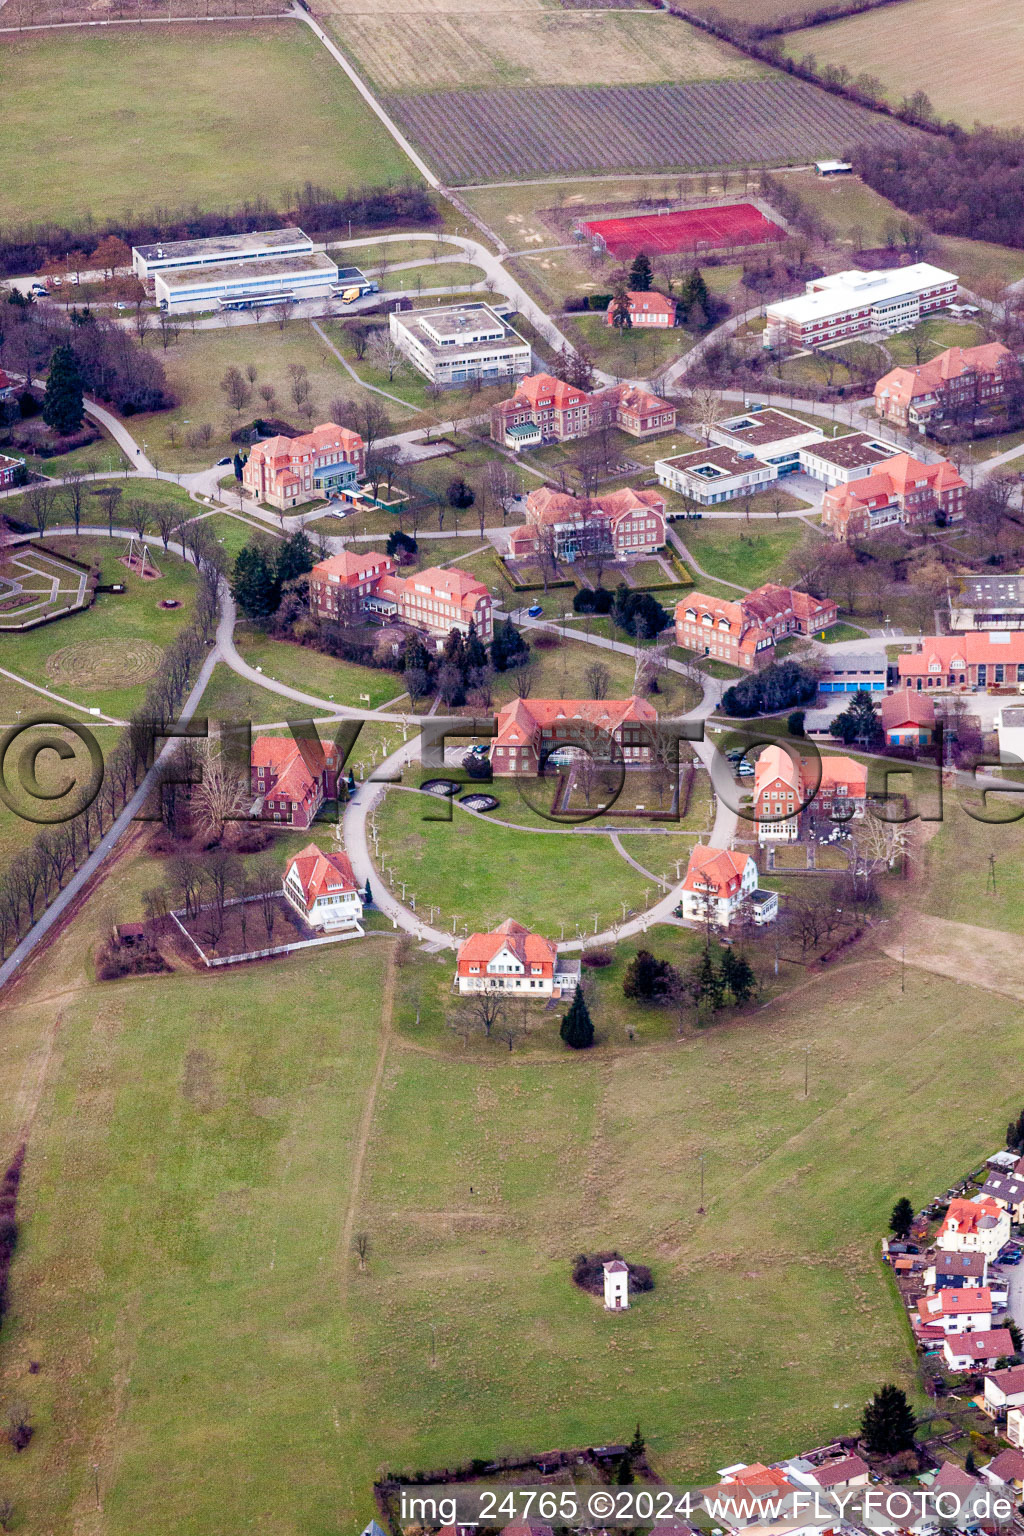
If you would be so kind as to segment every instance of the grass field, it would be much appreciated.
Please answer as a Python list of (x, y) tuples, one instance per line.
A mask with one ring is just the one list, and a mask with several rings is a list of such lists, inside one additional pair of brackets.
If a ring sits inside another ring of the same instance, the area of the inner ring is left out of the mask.
[(881, 79), (894, 103), (918, 89), (924, 89), (941, 118), (954, 118), (967, 128), (978, 120), (1001, 127), (1019, 127), (1024, 121), (1024, 16), (993, 0), (912, 0), (895, 11), (882, 9), (789, 35), (785, 40), (786, 53), (797, 58), (811, 51), (820, 63), (844, 64), (854, 76), (865, 71)]
[[(509, 916), (557, 936), (561, 923), (572, 937), (577, 922), (592, 932), (595, 912), (601, 929), (622, 918), (620, 901), (641, 912), (660, 891), (628, 865), (604, 835), (512, 830), (454, 809), (452, 821), (439, 819), (445, 810), (431, 797), (390, 789), (375, 816), (380, 839), (380, 860), (415, 892), (418, 908), (429, 904), (442, 910), (436, 926), (450, 927), (454, 915), (472, 931), (492, 928)], [(496, 815), (515, 821), (520, 797), (511, 784), (497, 784), (495, 791), (502, 803)], [(672, 858), (677, 839), (657, 837), (660, 858)], [(685, 859), (691, 842), (677, 844)]]
[(814, 537), (803, 522), (792, 518), (768, 524), (762, 521), (749, 524), (702, 521), (674, 525), (677, 531), (700, 565), (712, 575), (720, 580), (751, 588), (782, 577), (787, 558), (799, 544)]
[(476, 13), (349, 15), (336, 27), (339, 40), (376, 84), (386, 90), (485, 89), (499, 86), (612, 84), (759, 77), (764, 71), (739, 53), (686, 23), (649, 11), (566, 11), (555, 9)]
[[(273, 205), (310, 180), (341, 191), (346, 184), (398, 180), (413, 170), (339, 68), (307, 29), (295, 24), (266, 22), (247, 31), (243, 26), (176, 27), (9, 38), (5, 44), (5, 102), (11, 116), (0, 205), (0, 220), (10, 225), (30, 220), (104, 218), (130, 209), (137, 215), (154, 208), (235, 206), (246, 186), (256, 185)], [(302, 93), (303, 113), (293, 112), (296, 92)], [(339, 184), (339, 155), (345, 171)]]
[[(912, 1386), (909, 1341), (877, 1254), (878, 1234), (898, 1193), (919, 1201), (987, 1153), (1017, 1101), (1002, 1066), (1024, 1047), (1024, 1011), (1007, 1000), (907, 968), (905, 993), (890, 961), (838, 969), (771, 1011), (664, 1046), (627, 1043), (617, 975), (599, 979), (593, 1007), (602, 1044), (590, 1057), (461, 1045), (425, 1017), (431, 1037), (411, 1051), (403, 1039), (446, 993), (452, 958), (412, 955), (401, 970), (392, 1035), (388, 1035), (384, 938), (229, 975), (92, 985), (87, 958), (111, 910), (101, 892), (6, 1009), (0, 1128), (12, 1149), (26, 1104), (12, 1089), (26, 1081), (43, 1087), (23, 1182), (24, 1239), (16, 1262), (2, 1363), (4, 1396), (24, 1398), (37, 1433), (27, 1452), (9, 1461), (5, 1485), (26, 1528), (47, 1530), (94, 1522), (97, 1483), (105, 1532), (192, 1535), (243, 1528), (256, 1508), (267, 1528), (298, 1533), (351, 1528), (371, 1517), (369, 1483), (379, 1467), (423, 1467), (510, 1450), (626, 1439), (639, 1418), (661, 1475), (682, 1480), (755, 1453), (767, 1461), (855, 1428), (864, 1398), (885, 1379)], [(613, 1244), (654, 1269), (656, 1289), (614, 1320), (568, 1283), (572, 1254)], [(154, 867), (141, 859), (118, 879), (118, 916), (129, 917)], [(371, 1242), (365, 1274), (344, 1240), (365, 1229)], [(707, 1215), (696, 1216), (698, 1159), (705, 1158)], [(640, 1043), (662, 1023), (635, 1012)], [(803, 1092), (805, 1048), (811, 1048), (809, 1096)]]
[[(179, 403), (173, 410), (132, 418), (132, 433), (145, 436), (162, 469), (185, 470), (207, 466), (217, 458), (235, 450), (229, 435), (239, 425), (260, 416), (279, 416), (305, 431), (307, 424), (297, 413), (291, 396), (292, 380), (287, 370), (294, 364), (306, 368), (314, 406), (313, 424), (329, 418), (332, 400), (366, 400), (367, 394), (356, 384), (307, 321), (291, 320), (282, 327), (268, 318), (258, 325), (194, 331), (183, 325), (176, 342), (165, 350), (153, 339), (148, 345), (157, 349)], [(250, 365), (257, 370), (250, 401), (239, 416), (230, 407), (219, 384), (232, 365), (244, 373)], [(191, 429), (207, 422), (214, 430), (210, 444), (190, 449), (186, 438)], [(398, 425), (411, 424), (410, 414), (393, 402), (384, 402)], [(269, 403), (258, 392), (265, 387), (275, 390)]]
[(578, 336), (589, 349), (597, 366), (619, 377), (651, 377), (672, 361), (689, 351), (697, 338), (684, 328), (672, 327), (663, 330), (635, 327), (621, 329), (608, 325), (605, 314), (592, 313), (570, 317), (562, 322), (566, 335), (573, 342)]

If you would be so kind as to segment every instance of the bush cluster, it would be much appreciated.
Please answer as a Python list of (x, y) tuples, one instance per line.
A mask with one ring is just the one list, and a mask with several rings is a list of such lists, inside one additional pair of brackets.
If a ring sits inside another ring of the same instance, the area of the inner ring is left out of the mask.
[(650, 1268), (645, 1265), (628, 1263), (617, 1249), (590, 1254), (580, 1253), (573, 1259), (572, 1282), (590, 1294), (601, 1296), (604, 1292), (603, 1264), (615, 1261), (626, 1262), (628, 1270), (628, 1291), (633, 1294), (648, 1292), (654, 1289), (654, 1281)]

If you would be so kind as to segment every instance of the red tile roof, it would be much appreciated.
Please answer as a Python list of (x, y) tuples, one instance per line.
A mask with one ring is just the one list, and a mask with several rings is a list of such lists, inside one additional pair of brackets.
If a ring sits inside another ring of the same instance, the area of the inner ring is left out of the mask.
[[(1005, 1215), (1000, 1206), (990, 1198), (986, 1197), (976, 1201), (962, 1198), (955, 1198), (951, 1200), (947, 1209), (947, 1214), (939, 1234), (940, 1239), (948, 1231), (955, 1231), (960, 1234), (975, 1234), (982, 1226), (989, 1227)], [(951, 1221), (956, 1223), (955, 1229), (950, 1226)]]
[(899, 677), (926, 677), (934, 661), (940, 673), (956, 672), (981, 663), (1024, 664), (1024, 631), (975, 631), (956, 636), (925, 636), (921, 651), (900, 654), (897, 659)]
[(821, 1488), (827, 1489), (837, 1486), (868, 1474), (870, 1470), (868, 1465), (859, 1455), (854, 1454), (813, 1469), (811, 1475)]
[(710, 889), (716, 897), (725, 897), (731, 895), (739, 888), (748, 860), (747, 855), (729, 850), (718, 849), (708, 845), (696, 845), (691, 851), (682, 889), (691, 892), (699, 891), (703, 894)]
[(883, 698), (880, 711), (882, 724), (886, 731), (907, 725), (935, 727), (935, 711), (932, 697), (904, 687)]
[(991, 1329), (959, 1334), (947, 1335), (946, 1343), (951, 1353), (960, 1356), (968, 1356), (976, 1363), (991, 1359), (996, 1359), (1014, 1354), (1013, 1341), (1008, 1329), (1004, 1328)]
[(886, 392), (890, 400), (906, 408), (914, 398), (940, 391), (944, 383), (970, 373), (995, 374), (1014, 356), (1002, 343), (992, 342), (971, 348), (951, 347), (926, 363), (909, 367), (897, 367), (878, 380), (875, 386), (875, 395)]
[(310, 843), (290, 860), (286, 868), (286, 878), (294, 870), (300, 882), (306, 906), (310, 908), (318, 896), (333, 896), (358, 890), (349, 859), (343, 851), (324, 852), (314, 843)]
[(507, 947), (522, 964), (553, 967), (556, 954), (555, 946), (540, 935), (532, 932), (514, 920), (508, 919), (491, 933), (475, 933), (468, 936), (459, 949), (457, 964), (458, 975), (468, 975), (470, 965), (485, 968), (502, 949)]
[(647, 701), (635, 696), (624, 700), (516, 699), (497, 712), (495, 745), (531, 744), (544, 727), (569, 725), (577, 720), (611, 734), (628, 722), (650, 722), (657, 719), (657, 713)]
[(356, 585), (375, 572), (392, 572), (396, 569), (394, 559), (379, 551), (360, 553), (346, 549), (317, 563), (311, 571), (311, 577), (326, 580), (332, 577), (338, 577), (343, 585)]

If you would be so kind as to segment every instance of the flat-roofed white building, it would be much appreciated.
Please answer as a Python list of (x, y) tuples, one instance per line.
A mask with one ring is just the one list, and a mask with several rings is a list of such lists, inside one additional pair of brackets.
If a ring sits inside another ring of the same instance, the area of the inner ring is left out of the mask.
[(431, 382), (444, 386), (461, 386), (475, 379), (488, 383), (522, 377), (531, 372), (532, 350), (529, 344), (487, 304), (481, 302), (433, 309), (392, 312), (388, 321), (392, 338), (415, 368)]
[(717, 445), (655, 462), (655, 472), (661, 485), (702, 505), (711, 505), (754, 493), (765, 488), (778, 477), (776, 466), (764, 463), (751, 452), (738, 452), (732, 447)]
[(804, 295), (768, 305), (763, 343), (766, 348), (782, 345), (803, 347), (818, 346), (866, 332), (895, 333), (914, 325), (923, 316), (949, 306), (956, 299), (958, 276), (925, 262), (885, 271), (848, 270), (808, 281)]
[(736, 449), (740, 453), (751, 452), (764, 463), (774, 465), (779, 475), (801, 470), (800, 449), (821, 442), (825, 435), (821, 428), (773, 407), (754, 407), (740, 415), (719, 422), (710, 429), (711, 439), (718, 444)]
[(902, 452), (899, 447), (865, 433), (850, 433), (833, 438), (823, 439), (799, 450), (800, 465), (804, 472), (829, 487), (845, 484), (875, 473), (888, 461)]
[(307, 254), (236, 262), (206, 267), (181, 267), (157, 272), (153, 278), (155, 295), (161, 308), (170, 312), (215, 308), (219, 305), (247, 306), (279, 300), (327, 297), (338, 282), (338, 265), (323, 253), (311, 252)]
[(156, 273), (187, 268), (218, 266), (233, 262), (249, 262), (291, 256), (312, 254), (314, 248), (312, 240), (297, 226), (263, 231), (243, 232), (219, 236), (149, 244), (132, 248), (132, 265), (135, 275), (143, 281), (153, 278)]

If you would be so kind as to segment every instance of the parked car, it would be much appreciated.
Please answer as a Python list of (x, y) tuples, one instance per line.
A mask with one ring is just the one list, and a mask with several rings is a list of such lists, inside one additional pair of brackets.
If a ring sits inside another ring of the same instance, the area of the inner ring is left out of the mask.
[(537, 603), (528, 608), (527, 612), (529, 617), (534, 618), (538, 618), (543, 616), (543, 607)]
[(220, 458), (217, 462), (218, 467), (231, 465), (233, 461), (230, 456)]

